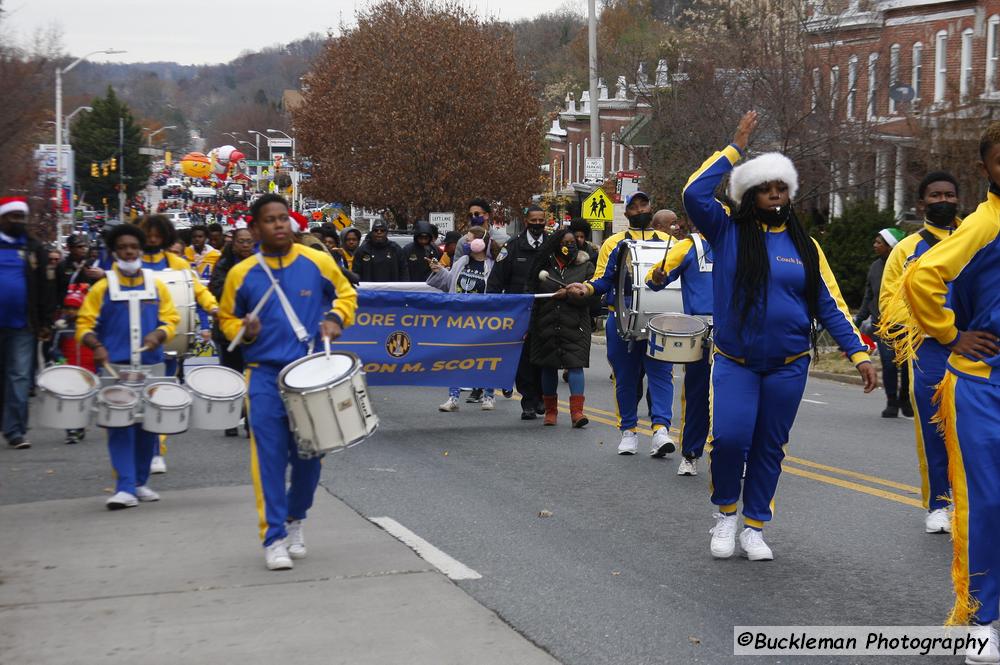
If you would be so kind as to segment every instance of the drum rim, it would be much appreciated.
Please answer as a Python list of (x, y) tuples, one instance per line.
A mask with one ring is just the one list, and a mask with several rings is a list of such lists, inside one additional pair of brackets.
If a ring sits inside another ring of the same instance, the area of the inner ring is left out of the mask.
[[(682, 337), (687, 338), (703, 335), (711, 329), (706, 322), (697, 316), (684, 314), (677, 312), (663, 312), (650, 317), (647, 323), (647, 328), (652, 332), (667, 337)], [(664, 315), (668, 315), (681, 316), (696, 320), (701, 324), (702, 328), (697, 331), (683, 333), (661, 330), (653, 325), (655, 319)]]
[[(219, 365), (203, 365), (187, 370), (187, 375), (184, 386), (192, 396), (211, 401), (231, 401), (244, 398), (247, 392), (246, 382), (244, 376), (239, 372), (230, 368)], [(190, 377), (200, 371), (209, 370), (216, 371), (223, 370), (240, 378), (243, 383), (242, 389), (235, 393), (223, 396), (214, 395), (210, 395), (199, 390), (190, 384)]]
[[(99, 406), (102, 405), (114, 410), (130, 410), (136, 408), (139, 403), (140, 397), (139, 393), (129, 386), (120, 384), (106, 386), (98, 390), (96, 400)], [(134, 399), (130, 404), (115, 404), (107, 401), (103, 396), (104, 392), (113, 389), (127, 390), (131, 393)]]
[[(146, 385), (143, 389), (141, 394), (141, 398), (144, 404), (156, 409), (167, 411), (176, 411), (189, 409), (192, 403), (192, 397), (190, 391), (175, 383), (164, 381), (158, 381)], [(171, 386), (179, 388), (187, 397), (188, 401), (182, 405), (162, 405), (152, 401), (150, 391), (161, 386)]]
[(284, 381), (286, 374), (299, 365), (314, 359), (325, 356), (325, 352), (321, 351), (300, 358), (285, 366), (278, 375), (278, 387), (280, 393), (291, 393), (299, 395), (305, 395), (318, 392), (322, 392), (348, 381), (362, 369), (361, 360), (357, 354), (349, 351), (336, 351), (331, 354), (350, 356), (352, 363), (351, 370), (335, 382), (313, 387), (301, 389), (288, 386)]
[[(41, 370), (36, 377), (35, 384), (39, 391), (53, 395), (59, 399), (68, 400), (79, 400), (92, 398), (102, 389), (100, 379), (97, 375), (83, 367), (75, 365), (55, 365)], [(71, 368), (92, 378), (93, 382), (88, 392), (78, 395), (66, 395), (55, 391), (41, 384), (39, 380), (45, 373), (56, 374), (52, 370), (64, 371), (64, 368)]]

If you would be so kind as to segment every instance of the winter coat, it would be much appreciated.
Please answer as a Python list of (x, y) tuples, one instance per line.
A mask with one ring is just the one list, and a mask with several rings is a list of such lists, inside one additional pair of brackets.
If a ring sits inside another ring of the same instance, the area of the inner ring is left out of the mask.
[[(471, 258), (467, 255), (456, 259), (454, 264), (448, 268), (443, 268), (436, 273), (432, 272), (430, 276), (427, 278), (426, 283), (431, 286), (447, 293), (457, 293), (457, 282), (462, 271)], [(484, 264), (485, 277), (488, 285), (490, 275), (495, 265), (495, 261), (487, 255)]]
[[(542, 367), (566, 368), (589, 367), (592, 332), (591, 321), (591, 307), (597, 295), (581, 301), (573, 301), (569, 299), (539, 298), (534, 303), (529, 335), (531, 364)], [(593, 276), (595, 268), (586, 252), (581, 252), (576, 261), (561, 270), (553, 257), (546, 269), (553, 277), (566, 284), (584, 282)], [(540, 281), (536, 293), (553, 293), (562, 288), (548, 280)]]
[[(487, 293), (497, 293), (520, 294), (525, 293), (525, 286), (528, 282), (529, 270), (539, 250), (532, 247), (527, 238), (528, 230), (508, 241), (497, 257), (497, 267), (491, 274), (487, 287)], [(543, 241), (548, 237), (544, 234), (539, 242)]]
[[(429, 223), (424, 221), (418, 221), (414, 230), (414, 241), (406, 245), (403, 249), (403, 257), (407, 267), (408, 282), (425, 282), (431, 273), (430, 265), (427, 258), (441, 259), (440, 252), (433, 242), (435, 234), (433, 229)], [(422, 246), (417, 241), (417, 235), (426, 234), (431, 236), (432, 240), (428, 245)]]
[(869, 268), (866, 280), (863, 301), (854, 319), (856, 326), (870, 316), (872, 320), (872, 325), (877, 327), (880, 317), (879, 302), (882, 277), (886, 263), (886, 258), (879, 257), (873, 261)]
[(353, 270), (359, 275), (361, 282), (393, 282), (408, 281), (407, 268), (402, 249), (392, 241), (387, 241), (381, 246), (375, 246), (370, 240), (366, 240), (358, 249), (353, 259)]

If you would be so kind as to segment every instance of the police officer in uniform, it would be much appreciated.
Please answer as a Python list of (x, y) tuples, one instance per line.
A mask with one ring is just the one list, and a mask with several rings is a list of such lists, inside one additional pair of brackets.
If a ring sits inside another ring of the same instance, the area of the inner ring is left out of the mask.
[(388, 226), (385, 220), (379, 219), (372, 224), (370, 233), (355, 255), (353, 263), (353, 269), (359, 276), (362, 282), (393, 282), (408, 281), (407, 268), (402, 249), (388, 238)]

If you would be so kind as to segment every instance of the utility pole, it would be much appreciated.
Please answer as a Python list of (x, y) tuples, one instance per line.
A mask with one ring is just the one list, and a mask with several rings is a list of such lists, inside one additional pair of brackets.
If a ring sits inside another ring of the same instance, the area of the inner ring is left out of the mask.
[(119, 159), (118, 163), (119, 173), (119, 192), (118, 196), (119, 206), (119, 223), (125, 223), (125, 215), (124, 211), (126, 196), (124, 180), (125, 163), (124, 158), (124, 120), (122, 116), (119, 119)]
[(590, 105), (590, 158), (601, 157), (598, 102), (597, 34), (596, 0), (588, 0), (589, 18), (588, 31), (589, 53), (589, 83)]

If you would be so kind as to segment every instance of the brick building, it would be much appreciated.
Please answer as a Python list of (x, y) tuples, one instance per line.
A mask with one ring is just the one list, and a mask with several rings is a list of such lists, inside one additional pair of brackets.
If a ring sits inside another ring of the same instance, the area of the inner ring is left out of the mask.
[[(669, 86), (669, 77), (666, 62), (660, 60), (652, 82), (641, 64), (636, 75), (636, 82), (629, 86), (624, 75), (618, 77), (613, 98), (602, 80), (599, 85), (598, 113), (601, 136), (600, 154), (604, 161), (606, 177), (612, 177), (620, 171), (633, 171), (642, 174), (643, 153), (650, 145), (645, 131), (651, 111), (650, 105), (643, 101), (643, 96), (654, 89)], [(557, 192), (572, 192), (574, 183), (578, 185), (584, 181), (584, 159), (590, 155), (590, 119), (591, 103), (589, 91), (584, 91), (578, 103), (572, 94), (567, 94), (564, 108), (556, 113), (546, 137), (549, 149), (547, 164), (550, 170), (550, 190)]]
[(927, 170), (951, 165), (962, 183), (962, 208), (969, 209), (978, 201), (984, 187), (980, 176), (971, 167), (976, 158), (975, 145), (984, 126), (1000, 114), (1000, 0), (811, 0), (807, 31), (814, 111), (828, 113), (842, 126), (858, 129), (841, 155), (832, 156), (830, 167), (832, 183), (828, 204), (830, 216), (839, 216), (849, 196), (875, 199), (881, 209), (892, 209), (901, 218), (912, 212), (917, 182)]

